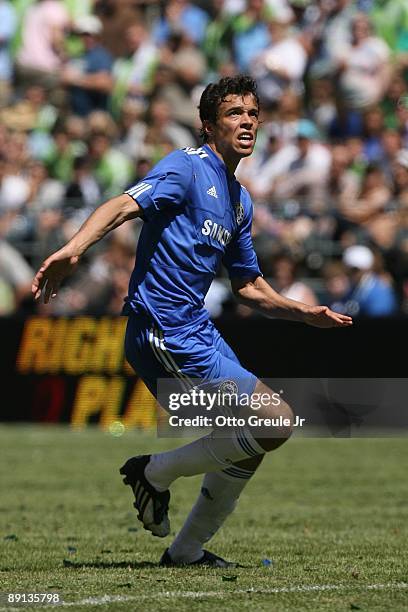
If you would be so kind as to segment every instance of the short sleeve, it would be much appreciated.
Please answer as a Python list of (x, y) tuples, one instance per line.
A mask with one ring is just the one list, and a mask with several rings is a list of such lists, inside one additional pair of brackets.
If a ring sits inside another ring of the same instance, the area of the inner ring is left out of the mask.
[(146, 175), (142, 181), (133, 186), (125, 192), (133, 198), (142, 209), (144, 218), (148, 221), (161, 211), (168, 208), (181, 208), (184, 204), (187, 192), (193, 176), (192, 160), (183, 151), (179, 150), (171, 153), (162, 160)]
[(245, 208), (246, 213), (242, 222), (229, 245), (228, 246), (224, 256), (223, 262), (228, 271), (230, 278), (248, 278), (262, 276), (259, 266), (258, 261), (253, 245), (251, 233), (252, 221), (253, 214), (252, 209), (252, 201), (247, 201)]

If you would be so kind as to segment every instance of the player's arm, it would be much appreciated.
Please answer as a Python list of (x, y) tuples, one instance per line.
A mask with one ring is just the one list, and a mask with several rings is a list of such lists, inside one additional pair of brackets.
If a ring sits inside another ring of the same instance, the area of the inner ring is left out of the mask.
[(283, 296), (274, 290), (260, 275), (252, 279), (240, 278), (231, 278), (232, 291), (239, 301), (268, 317), (303, 322), (313, 326), (324, 328), (337, 327), (344, 327), (352, 324), (352, 318), (348, 316), (337, 313), (331, 310), (326, 306), (310, 306), (298, 301), (292, 300)]
[(141, 216), (142, 212), (140, 206), (127, 194), (123, 194), (105, 202), (92, 213), (72, 238), (61, 248), (45, 260), (36, 274), (32, 282), (32, 289), (35, 299), (39, 299), (44, 291), (44, 303), (48, 303), (50, 297), (55, 297), (61, 283), (67, 276), (73, 272), (77, 265), (81, 256), (85, 253), (88, 248), (100, 240), (109, 232), (128, 220)]

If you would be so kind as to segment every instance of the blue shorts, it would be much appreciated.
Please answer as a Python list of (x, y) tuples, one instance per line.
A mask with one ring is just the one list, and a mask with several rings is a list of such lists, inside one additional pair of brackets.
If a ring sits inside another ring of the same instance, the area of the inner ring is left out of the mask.
[(234, 381), (237, 393), (251, 395), (255, 388), (257, 377), (242, 366), (237, 357), (209, 319), (196, 327), (188, 326), (174, 330), (164, 332), (148, 316), (140, 314), (130, 314), (128, 320), (125, 339), (125, 353), (128, 361), (135, 371), (142, 379), (156, 399), (158, 395), (157, 383), (158, 379), (177, 379), (180, 389), (186, 391), (196, 385), (197, 380), (209, 382)]

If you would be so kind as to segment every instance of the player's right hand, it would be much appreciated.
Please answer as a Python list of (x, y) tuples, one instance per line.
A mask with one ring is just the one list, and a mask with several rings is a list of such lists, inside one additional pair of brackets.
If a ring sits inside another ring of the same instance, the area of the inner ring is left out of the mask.
[(58, 290), (62, 281), (75, 270), (80, 257), (67, 254), (66, 250), (63, 248), (52, 255), (44, 261), (32, 281), (32, 290), (35, 300), (38, 300), (43, 293), (43, 299), (46, 305), (49, 301), (50, 297), (53, 298), (57, 295)]

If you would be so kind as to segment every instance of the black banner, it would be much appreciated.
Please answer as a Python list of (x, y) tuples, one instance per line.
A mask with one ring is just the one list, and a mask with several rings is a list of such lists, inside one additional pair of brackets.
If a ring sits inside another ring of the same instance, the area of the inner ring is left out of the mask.
[[(106, 427), (116, 424), (139, 427), (152, 426), (155, 421), (155, 400), (125, 361), (123, 341), (126, 317), (91, 317), (83, 316), (73, 318), (31, 317), (27, 319), (0, 318), (2, 390), (0, 421), (17, 421), (70, 422), (79, 428), (90, 422), (97, 422)], [(300, 324), (262, 318), (237, 319), (231, 317), (215, 321), (217, 327), (234, 350), (245, 367), (261, 378), (279, 379), (314, 378), (403, 378), (407, 377), (406, 341), (408, 326), (408, 319), (387, 319), (357, 320), (352, 328), (323, 330)]]

